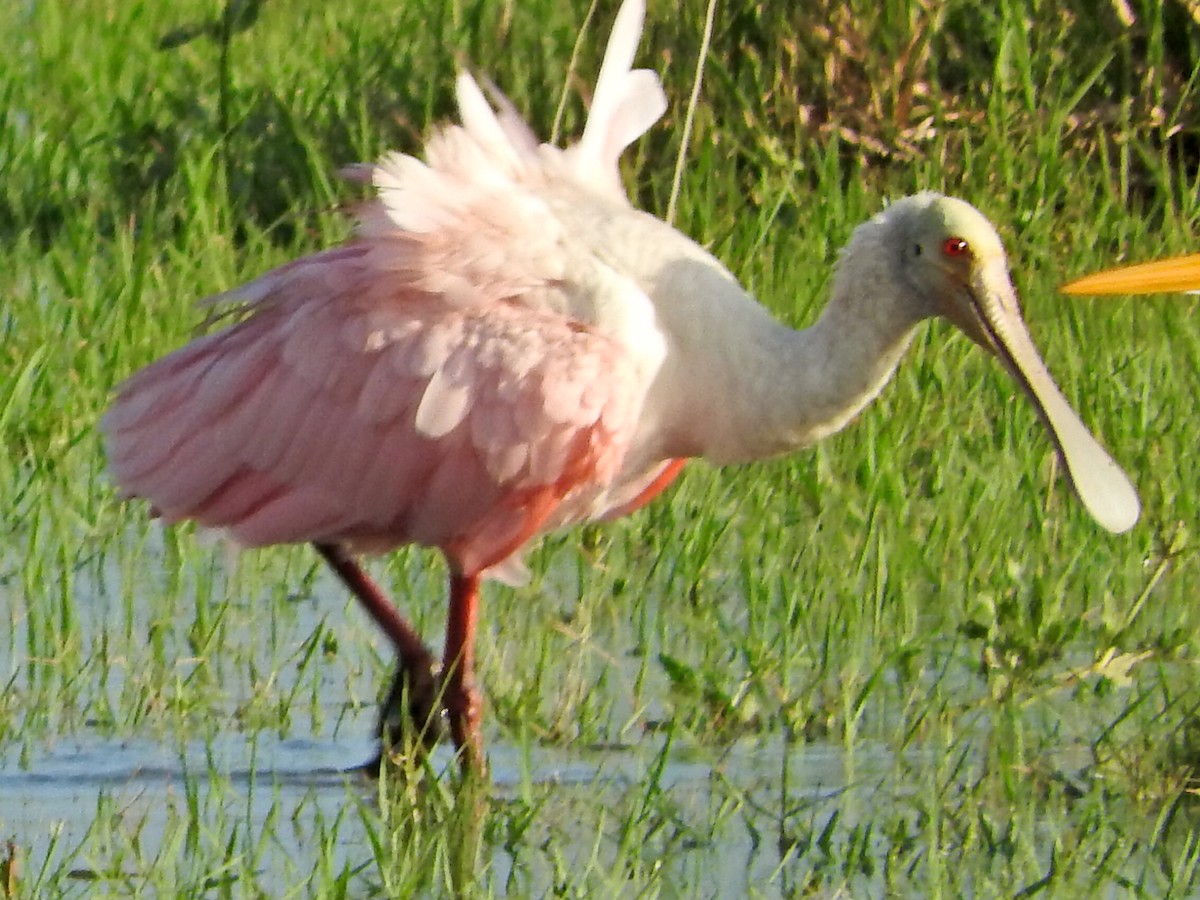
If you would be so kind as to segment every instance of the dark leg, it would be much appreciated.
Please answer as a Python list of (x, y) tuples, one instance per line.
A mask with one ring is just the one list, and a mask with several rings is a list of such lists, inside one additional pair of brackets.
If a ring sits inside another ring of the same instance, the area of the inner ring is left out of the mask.
[(464, 773), (473, 772), (483, 776), (486, 770), (481, 730), (482, 700), (475, 683), (474, 666), (474, 645), (479, 599), (479, 576), (452, 572), (450, 584), (450, 600), (447, 631), (442, 670), (445, 674), (445, 692), (443, 700), (454, 742), (460, 753), (460, 764)]
[[(442, 702), (438, 663), (411, 625), (403, 618), (390, 600), (345, 550), (338, 545), (317, 543), (313, 545), (396, 647), (398, 658), (396, 676), (381, 708), (378, 734), (388, 745), (405, 746), (405, 732), (418, 735), (417, 746), (434, 746), (442, 733)], [(383, 754), (363, 767), (370, 773), (377, 774)], [(396, 721), (392, 715), (398, 711), (407, 721)]]

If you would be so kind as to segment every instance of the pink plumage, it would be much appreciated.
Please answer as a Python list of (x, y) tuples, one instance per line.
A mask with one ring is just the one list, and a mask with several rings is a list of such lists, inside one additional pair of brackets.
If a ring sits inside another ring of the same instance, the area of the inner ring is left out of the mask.
[[(655, 75), (629, 69), (640, 28), (640, 3), (626, 7), (596, 92), (596, 109), (580, 146), (566, 151), (540, 145), (506, 100), (497, 94), (498, 115), (468, 75), (456, 83), (463, 125), (444, 127), (429, 140), (423, 161), (396, 153), (346, 174), (374, 185), (378, 197), (360, 206), (355, 237), (344, 246), (294, 261), (210, 302), (241, 306), (240, 322), (191, 342), (126, 379), (102, 422), (113, 477), (126, 496), (146, 499), (166, 524), (186, 520), (221, 531), (244, 547), (315, 542), (346, 578), (350, 552), (381, 552), (410, 542), (441, 549), (452, 570), (452, 618), (443, 667), (459, 671), (459, 707), (477, 707), (468, 669), (478, 577), (515, 575), (521, 548), (543, 529), (630, 510), (667, 483), (679, 468), (660, 458), (625, 463), (657, 361), (641, 337), (625, 340), (624, 300), (650, 307), (640, 290), (595, 258), (580, 259), (569, 228), (555, 212), (556, 202), (584, 190), (604, 205), (628, 206), (616, 168), (620, 151), (659, 117), (666, 103)], [(392, 610), (359, 596), (415, 665), (434, 667)]]
[(498, 117), (469, 75), (457, 80), (463, 125), (444, 127), (430, 139), (423, 161), (397, 153), (349, 173), (376, 186), (379, 198), (360, 206), (356, 237), (347, 245), (289, 263), (212, 302), (244, 304), (245, 320), (185, 346), (126, 380), (103, 422), (113, 476), (127, 495), (148, 499), (166, 523), (188, 519), (225, 532), (246, 547), (310, 540), (377, 552), (411, 542), (443, 549), (457, 570), (474, 575), (505, 562), (551, 517), (555, 526), (604, 515), (659, 474), (663, 461), (655, 460), (614, 482), (634, 433), (649, 378), (629, 348), (585, 313), (595, 287), (567, 268), (569, 233), (552, 209), (556, 197), (604, 173), (598, 188), (625, 205), (616, 168), (619, 152), (661, 114), (664, 98), (653, 73), (629, 71), (641, 18), (633, 3), (617, 58), (597, 87), (595, 115), (580, 145), (566, 152), (540, 145), (502, 97)]
[(247, 547), (311, 540), (379, 552), (408, 542), (441, 548), (460, 571), (475, 574), (503, 561), (531, 536), (560, 502), (613, 482), (637, 422), (639, 384), (627, 354), (612, 338), (565, 316), (521, 304), (520, 293), (464, 304), (461, 295), (421, 290), (386, 268), (407, 250), (403, 231), (291, 263), (246, 288), (253, 305), (247, 319), (177, 350), (128, 379), (104, 421), (113, 476), (129, 495), (147, 498), (167, 523), (187, 519), (223, 531)]

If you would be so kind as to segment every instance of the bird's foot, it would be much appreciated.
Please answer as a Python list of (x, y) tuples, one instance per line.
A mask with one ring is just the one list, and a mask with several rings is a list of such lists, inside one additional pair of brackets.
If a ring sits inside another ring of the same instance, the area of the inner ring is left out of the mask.
[(435, 663), (414, 671), (400, 663), (388, 693), (381, 706), (377, 732), (380, 739), (380, 753), (363, 767), (364, 772), (377, 777), (386, 760), (402, 766), (421, 763), (433, 747), (446, 738), (452, 738), (459, 752), (459, 765), (464, 774), (486, 775), (486, 763), (481, 734), (482, 698), (472, 680), (444, 676)]
[(390, 688), (380, 707), (377, 734), (380, 740), (380, 753), (363, 767), (364, 772), (377, 776), (385, 760), (421, 762), (427, 753), (448, 735), (447, 713), (443, 700), (444, 687), (438, 665), (431, 659), (416, 667), (405, 665), (403, 659), (399, 662)]

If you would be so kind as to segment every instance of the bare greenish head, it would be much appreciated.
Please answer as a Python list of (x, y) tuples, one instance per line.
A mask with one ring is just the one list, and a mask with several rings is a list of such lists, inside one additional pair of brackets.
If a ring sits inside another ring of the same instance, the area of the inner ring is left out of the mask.
[(945, 317), (979, 345), (995, 355), (1027, 394), (1048, 430), (1071, 481), (1083, 504), (1100, 525), (1113, 532), (1124, 532), (1135, 524), (1141, 511), (1137, 493), (1127, 476), (1086, 428), (1054, 383), (1028, 332), (1010, 276), (1002, 242), (988, 219), (967, 202), (933, 193), (922, 193), (895, 203), (876, 220), (889, 229), (886, 245), (891, 250), (906, 292), (924, 315)]

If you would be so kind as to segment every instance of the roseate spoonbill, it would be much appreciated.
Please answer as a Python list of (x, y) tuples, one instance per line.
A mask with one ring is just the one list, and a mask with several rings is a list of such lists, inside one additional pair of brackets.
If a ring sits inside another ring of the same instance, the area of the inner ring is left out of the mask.
[[(523, 547), (547, 530), (631, 513), (665, 488), (691, 456), (723, 464), (760, 459), (802, 448), (842, 428), (884, 387), (922, 320), (943, 315), (999, 359), (1036, 406), (1082, 502), (1102, 527), (1120, 533), (1135, 524), (1140, 504), (1129, 480), (1082, 424), (1055, 386), (1026, 332), (1000, 240), (984, 216), (962, 201), (927, 192), (898, 201), (856, 230), (837, 267), (829, 303), (815, 324), (797, 332), (776, 322), (711, 255), (678, 231), (631, 206), (619, 180), (618, 155), (662, 115), (666, 99), (654, 73), (631, 69), (644, 12), (642, 0), (626, 0), (617, 16), (581, 141), (565, 150), (540, 144), (506, 99), (493, 92), (491, 105), (469, 74), (456, 79), (462, 124), (444, 127), (429, 140), (424, 161), (395, 153), (352, 173), (373, 184), (379, 195), (359, 209), (356, 235), (345, 245), (294, 261), (218, 299), (242, 305), (242, 320), (191, 342), (126, 379), (102, 422), (113, 476), (126, 496), (144, 498), (167, 524), (189, 519), (249, 547), (311, 541), (395, 643), (400, 663), (381, 717), (381, 736), (392, 733), (391, 711), (421, 728), (445, 714), (464, 769), (483, 770), (480, 696), (475, 683), (473, 649), (481, 578), (515, 576)], [(440, 662), (360, 568), (352, 554), (385, 551), (410, 542), (442, 550), (450, 570), (448, 629)]]
[(1082, 277), (1064, 285), (1062, 291), (1069, 294), (1140, 294), (1183, 291), (1194, 292), (1200, 291), (1200, 253), (1113, 268)]

